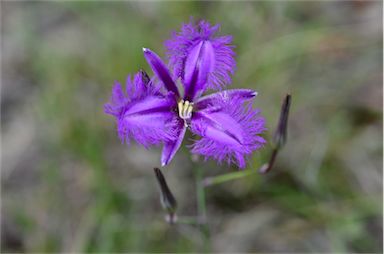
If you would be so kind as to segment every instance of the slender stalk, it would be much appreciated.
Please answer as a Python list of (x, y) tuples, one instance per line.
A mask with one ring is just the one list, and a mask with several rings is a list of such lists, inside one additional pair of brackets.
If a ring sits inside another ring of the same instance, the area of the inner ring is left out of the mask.
[(196, 177), (196, 181), (197, 199), (198, 213), (200, 217), (202, 222), (206, 223), (206, 209), (205, 192), (204, 187), (202, 184), (202, 170), (198, 169), (197, 168)]
[(205, 252), (209, 252), (209, 228), (207, 222), (206, 200), (205, 189), (203, 183), (203, 172), (201, 167), (197, 166), (195, 169), (196, 187), (198, 215), (198, 218), (200, 229), (203, 235), (204, 243), (204, 250)]
[(259, 170), (259, 173), (262, 174), (268, 173), (272, 168), (274, 164), (279, 150), (278, 148), (274, 148), (271, 155), (269, 162), (264, 164)]
[(240, 171), (228, 173), (213, 177), (208, 177), (203, 180), (202, 183), (203, 186), (206, 187), (214, 185), (223, 183), (229, 181), (245, 177), (253, 174), (258, 173), (258, 171), (256, 170), (243, 170), (245, 171)]

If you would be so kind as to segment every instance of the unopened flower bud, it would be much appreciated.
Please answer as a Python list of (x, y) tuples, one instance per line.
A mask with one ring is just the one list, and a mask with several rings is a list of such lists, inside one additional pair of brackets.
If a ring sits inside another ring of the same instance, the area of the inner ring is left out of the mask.
[(146, 85), (150, 82), (150, 78), (147, 73), (143, 70), (141, 69), (140, 71), (143, 83)]
[(177, 204), (176, 200), (171, 192), (161, 171), (159, 168), (154, 168), (155, 173), (157, 180), (159, 184), (161, 196), (161, 203), (163, 208), (168, 214), (167, 218), (170, 218), (168, 223), (174, 223), (176, 218), (175, 211), (176, 213)]
[(291, 95), (287, 94), (282, 105), (278, 125), (273, 138), (276, 148), (279, 149), (283, 147), (285, 145), (287, 137), (287, 125), (289, 112), (291, 101)]

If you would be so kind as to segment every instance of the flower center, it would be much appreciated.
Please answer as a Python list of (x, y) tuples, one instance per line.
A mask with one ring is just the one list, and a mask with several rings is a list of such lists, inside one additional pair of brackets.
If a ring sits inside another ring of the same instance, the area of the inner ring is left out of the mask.
[(188, 120), (191, 118), (193, 109), (193, 103), (189, 102), (188, 100), (184, 101), (185, 100), (180, 100), (178, 104), (178, 109), (179, 117), (184, 120), (185, 124), (188, 125), (187, 123), (187, 119)]

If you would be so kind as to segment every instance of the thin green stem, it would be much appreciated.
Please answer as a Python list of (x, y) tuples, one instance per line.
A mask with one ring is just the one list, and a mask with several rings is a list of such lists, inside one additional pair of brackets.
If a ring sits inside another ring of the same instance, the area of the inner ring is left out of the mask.
[(214, 185), (223, 183), (229, 181), (245, 177), (246, 176), (247, 176), (258, 173), (258, 170), (243, 170), (245, 171), (240, 171), (228, 173), (213, 177), (209, 177), (205, 178), (202, 182), (202, 186), (206, 187)]
[(207, 213), (206, 202), (205, 187), (203, 184), (203, 173), (202, 168), (197, 166), (195, 171), (196, 179), (197, 202), (198, 214), (198, 220), (200, 223), (200, 229), (203, 235), (204, 241), (204, 248), (205, 252), (209, 252), (209, 228), (207, 222)]
[(196, 181), (197, 199), (198, 213), (204, 223), (206, 222), (206, 209), (205, 192), (204, 185), (203, 187), (202, 180), (203, 176), (202, 175), (202, 170), (198, 169), (197, 168), (196, 177)]

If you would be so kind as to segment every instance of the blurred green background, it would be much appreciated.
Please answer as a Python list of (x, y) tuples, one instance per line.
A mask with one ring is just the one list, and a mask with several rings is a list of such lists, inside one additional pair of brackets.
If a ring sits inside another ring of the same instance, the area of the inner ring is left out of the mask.
[[(237, 68), (231, 87), (251, 88), (259, 91), (254, 106), (260, 108), (267, 121), (268, 140), (276, 125), (282, 100), (288, 91), (293, 97), (289, 126), (288, 143), (278, 158), (275, 168), (267, 175), (255, 175), (207, 188), (208, 217), (211, 234), (209, 241), (211, 252), (382, 252), (382, 1), (234, 2), (93, 2), (89, 1), (59, 2), (8, 2), (1, 2), (1, 61), (2, 66), (1, 113), (2, 152), (1, 173), (2, 201), (1, 214), (2, 252), (201, 252), (204, 240), (198, 228), (187, 225), (167, 225), (159, 201), (158, 190), (152, 168), (159, 165), (160, 148), (145, 149), (133, 143), (130, 147), (121, 144), (116, 135), (114, 119), (103, 113), (103, 104), (108, 102), (113, 80), (125, 81), (127, 75), (141, 69), (150, 70), (142, 55), (142, 47), (148, 47), (165, 57), (163, 41), (192, 16), (222, 25), (220, 34), (233, 34), (237, 57)], [(179, 204), (179, 214), (196, 215), (195, 185), (190, 153), (186, 147), (190, 142), (188, 138), (169, 167), (163, 170)], [(238, 169), (210, 161), (203, 164), (206, 177), (231, 172)], [(246, 170), (255, 170), (269, 157), (270, 145), (251, 158)]]

